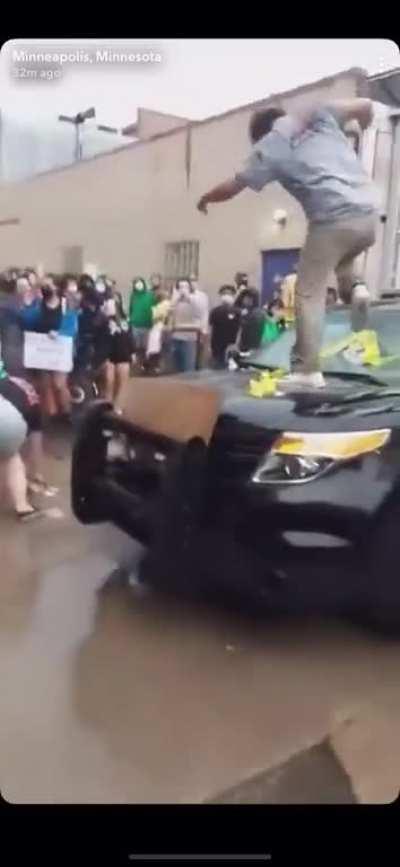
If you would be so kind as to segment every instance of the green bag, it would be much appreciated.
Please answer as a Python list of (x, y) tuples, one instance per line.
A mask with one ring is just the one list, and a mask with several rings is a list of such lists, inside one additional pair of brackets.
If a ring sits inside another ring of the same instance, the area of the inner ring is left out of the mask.
[(278, 338), (280, 334), (280, 330), (277, 322), (269, 317), (267, 317), (263, 329), (261, 341), (262, 345), (267, 343), (274, 342)]

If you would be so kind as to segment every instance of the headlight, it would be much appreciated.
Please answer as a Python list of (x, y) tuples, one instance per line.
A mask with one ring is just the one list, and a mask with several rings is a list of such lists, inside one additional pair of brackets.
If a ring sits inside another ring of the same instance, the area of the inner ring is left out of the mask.
[(333, 466), (380, 449), (389, 441), (391, 433), (389, 429), (379, 430), (343, 433), (315, 434), (310, 433), (302, 434), (287, 432), (283, 433), (275, 442), (270, 451), (260, 463), (252, 477), (252, 481), (257, 484), (292, 483), (301, 483), (314, 480), (322, 475)]

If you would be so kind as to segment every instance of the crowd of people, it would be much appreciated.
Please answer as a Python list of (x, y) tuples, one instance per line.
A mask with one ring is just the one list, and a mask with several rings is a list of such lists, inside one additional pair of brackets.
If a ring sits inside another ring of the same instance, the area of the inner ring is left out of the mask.
[[(208, 294), (201, 288), (195, 275), (180, 278), (169, 286), (157, 272), (147, 280), (141, 276), (133, 279), (130, 291), (123, 296), (113, 279), (104, 274), (95, 279), (88, 274), (40, 274), (33, 268), (10, 268), (0, 275), (0, 337), (1, 345), (0, 401), (1, 419), (0, 461), (6, 462), (5, 473), (15, 510), (25, 520), (36, 513), (27, 500), (28, 490), (37, 490), (51, 497), (54, 491), (44, 480), (42, 468), (42, 424), (58, 429), (70, 424), (72, 403), (71, 373), (63, 370), (33, 369), (25, 365), (25, 336), (27, 332), (45, 335), (52, 340), (61, 337), (70, 338), (73, 349), (73, 372), (89, 371), (99, 395), (112, 403), (117, 414), (123, 412), (125, 391), (131, 374), (152, 376), (169, 373), (192, 371), (202, 366), (218, 370), (226, 368), (233, 351), (247, 353), (275, 340), (294, 318), (294, 300), (295, 272), (287, 276), (267, 304), (262, 305), (259, 291), (250, 285), (248, 275), (239, 271), (232, 280), (220, 287), (216, 304), (210, 308)], [(23, 463), (20, 440), (23, 432), (24, 452), (28, 457)]]

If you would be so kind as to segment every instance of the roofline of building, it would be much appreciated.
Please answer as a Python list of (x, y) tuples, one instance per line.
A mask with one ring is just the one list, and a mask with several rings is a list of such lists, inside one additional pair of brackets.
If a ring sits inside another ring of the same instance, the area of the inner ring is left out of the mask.
[(180, 115), (176, 115), (169, 112), (159, 111), (155, 109), (148, 108), (144, 106), (139, 106), (137, 109), (137, 120), (123, 127), (122, 128), (122, 134), (130, 134), (126, 131), (133, 129), (137, 129), (140, 121), (140, 112), (148, 112), (156, 114), (162, 117), (170, 118), (182, 121), (181, 126), (192, 122), (190, 119)]
[(188, 128), (196, 127), (221, 120), (229, 116), (251, 109), (256, 110), (268, 104), (272, 104), (291, 96), (309, 92), (319, 86), (323, 86), (342, 78), (352, 75), (356, 78), (364, 77), (366, 73), (360, 66), (348, 69), (283, 92), (272, 94), (262, 99), (236, 107), (225, 112), (207, 117), (199, 120), (188, 120), (181, 125), (161, 133), (157, 133), (150, 137), (142, 140), (137, 140), (89, 157), (78, 162), (74, 162), (38, 173), (24, 180), (4, 185), (6, 187), (11, 187), (33, 182), (44, 177), (57, 174), (64, 171), (73, 170), (99, 159), (105, 159), (118, 153), (125, 152), (132, 149), (145, 146), (153, 142), (176, 134)]
[(370, 75), (368, 77), (369, 80), (374, 81), (380, 80), (385, 78), (390, 77), (394, 74), (399, 74), (400, 72), (400, 66), (391, 69), (383, 72)]

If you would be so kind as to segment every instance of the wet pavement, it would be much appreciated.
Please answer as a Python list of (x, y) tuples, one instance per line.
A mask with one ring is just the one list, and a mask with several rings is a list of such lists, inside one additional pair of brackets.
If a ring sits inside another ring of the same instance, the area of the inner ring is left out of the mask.
[(0, 584), (0, 783), (3, 796), (13, 803), (303, 803), (310, 798), (313, 803), (392, 802), (400, 787), (400, 761), (397, 757), (397, 735), (400, 719), (400, 642), (388, 642), (344, 623), (310, 620), (261, 623), (108, 582), (107, 578), (121, 559), (137, 561), (139, 549), (121, 533), (109, 527), (82, 527), (73, 519), (68, 504), (69, 463), (66, 449), (48, 461), (48, 481), (61, 486), (61, 496), (50, 504), (60, 506), (64, 516), (18, 527), (4, 506), (0, 517), (2, 576)]

